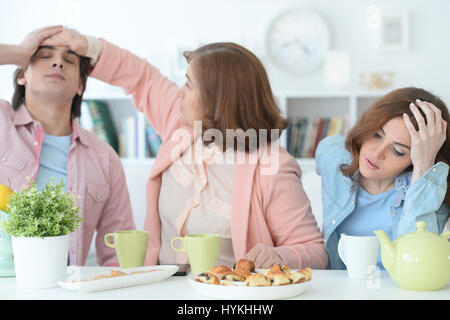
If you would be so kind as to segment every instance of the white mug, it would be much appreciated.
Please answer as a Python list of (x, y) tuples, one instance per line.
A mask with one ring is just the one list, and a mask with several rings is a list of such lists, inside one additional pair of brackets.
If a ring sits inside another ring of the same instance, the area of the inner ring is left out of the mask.
[(379, 251), (379, 242), (377, 236), (349, 236), (342, 233), (338, 245), (338, 252), (339, 256), (346, 266), (347, 268), (349, 278), (354, 279), (368, 279), (373, 272), (375, 265), (376, 267)]

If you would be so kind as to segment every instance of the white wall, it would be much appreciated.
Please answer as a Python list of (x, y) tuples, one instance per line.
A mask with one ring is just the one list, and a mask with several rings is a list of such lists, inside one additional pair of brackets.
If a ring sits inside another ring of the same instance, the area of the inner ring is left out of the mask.
[[(372, 0), (343, 0), (339, 1), (327, 0), (222, 0), (192, 0), (188, 1), (178, 0), (155, 1), (139, 0), (0, 0), (0, 43), (19, 43), (27, 33), (36, 28), (52, 24), (63, 24), (75, 27), (81, 32), (103, 37), (140, 55), (147, 58), (165, 74), (171, 78), (176, 46), (194, 47), (201, 43), (217, 41), (233, 41), (246, 45), (263, 59), (275, 90), (305, 89), (323, 87), (323, 68), (305, 77), (294, 76), (279, 70), (265, 55), (264, 36), (269, 22), (280, 12), (293, 7), (304, 6), (316, 9), (326, 20), (331, 30), (331, 49), (348, 51), (351, 56), (352, 83), (356, 84), (360, 71), (394, 71), (396, 75), (396, 87), (411, 85), (423, 87), (434, 92), (450, 103), (450, 93), (447, 89), (448, 76), (450, 72), (450, 42), (447, 38), (450, 30), (450, 19), (446, 16), (450, 9), (450, 0)], [(381, 54), (377, 49), (375, 31), (366, 28), (367, 7), (375, 3), (383, 10), (406, 10), (410, 12), (411, 49), (404, 53)], [(12, 89), (11, 76), (14, 67), (1, 66), (0, 71), (0, 97), (8, 98)], [(91, 81), (91, 88), (101, 88), (95, 81)]]

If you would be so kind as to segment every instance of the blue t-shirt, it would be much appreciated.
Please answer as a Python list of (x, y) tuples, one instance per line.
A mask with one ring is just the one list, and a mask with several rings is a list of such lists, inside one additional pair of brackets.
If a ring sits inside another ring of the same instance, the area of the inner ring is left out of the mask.
[[(392, 239), (392, 218), (391, 207), (396, 203), (398, 196), (398, 191), (394, 188), (379, 194), (372, 195), (359, 186), (356, 197), (356, 202), (354, 211), (338, 226), (336, 230), (339, 235), (343, 233), (350, 236), (375, 236), (373, 231), (378, 230), (384, 230), (388, 236)], [(382, 270), (384, 270), (381, 260), (380, 252), (378, 256), (377, 266)]]
[(67, 158), (72, 139), (72, 135), (68, 136), (54, 136), (45, 134), (40, 156), (40, 166), (35, 181), (40, 191), (43, 190), (50, 181), (50, 177), (54, 177), (55, 183), (58, 184), (63, 180), (65, 186), (65, 190), (67, 190)]

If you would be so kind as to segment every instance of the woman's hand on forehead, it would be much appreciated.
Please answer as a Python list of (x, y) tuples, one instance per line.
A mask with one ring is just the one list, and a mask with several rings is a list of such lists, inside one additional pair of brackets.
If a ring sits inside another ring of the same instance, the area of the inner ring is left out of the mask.
[(75, 53), (80, 56), (86, 56), (88, 49), (88, 42), (86, 37), (74, 30), (66, 28), (64, 28), (61, 32), (50, 37), (44, 40), (41, 44), (43, 46), (64, 47), (68, 48)]
[(19, 52), (18, 53), (20, 57), (17, 64), (20, 68), (25, 69), (30, 62), (31, 58), (39, 48), (45, 40), (62, 32), (64, 27), (60, 26), (49, 26), (47, 27), (41, 28), (34, 31), (27, 35), (23, 41), (17, 46)]

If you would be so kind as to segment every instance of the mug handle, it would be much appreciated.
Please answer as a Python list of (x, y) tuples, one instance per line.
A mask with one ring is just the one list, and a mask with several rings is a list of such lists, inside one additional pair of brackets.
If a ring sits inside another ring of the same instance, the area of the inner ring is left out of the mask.
[(338, 252), (339, 256), (344, 263), (346, 266), (347, 264), (345, 257), (344, 252), (343, 236), (345, 236), (345, 234), (341, 234), (341, 236), (338, 243)]
[[(176, 237), (172, 239), (171, 245), (173, 250), (179, 252), (186, 252), (185, 244), (184, 239), (185, 241), (184, 237)], [(177, 240), (183, 241), (182, 242), (183, 244), (182, 248), (177, 248), (174, 246), (174, 242)]]
[(110, 237), (112, 237), (114, 240), (114, 234), (110, 233), (109, 233), (105, 235), (104, 239), (106, 246), (113, 248), (115, 248), (115, 242), (113, 245), (110, 241)]

